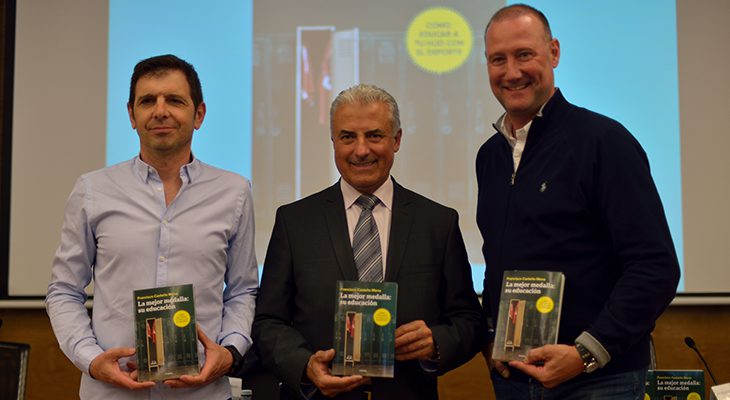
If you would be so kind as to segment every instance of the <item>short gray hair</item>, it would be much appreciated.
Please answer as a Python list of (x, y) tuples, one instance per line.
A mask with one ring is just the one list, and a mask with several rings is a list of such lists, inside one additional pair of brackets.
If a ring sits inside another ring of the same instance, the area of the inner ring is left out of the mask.
[(345, 104), (352, 104), (367, 105), (377, 103), (385, 104), (390, 113), (391, 126), (393, 136), (397, 133), (400, 128), (400, 122), (398, 105), (394, 97), (385, 90), (374, 85), (360, 83), (344, 90), (339, 93), (332, 103), (330, 110), (330, 127), (332, 135), (334, 116), (339, 106)]

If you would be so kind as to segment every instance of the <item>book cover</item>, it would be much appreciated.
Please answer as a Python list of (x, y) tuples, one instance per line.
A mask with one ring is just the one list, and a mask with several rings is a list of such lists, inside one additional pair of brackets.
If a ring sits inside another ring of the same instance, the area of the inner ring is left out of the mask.
[(154, 288), (133, 291), (134, 303), (136, 349), (138, 368), (138, 381), (160, 381), (177, 378), (182, 375), (193, 375), (199, 372), (193, 285), (185, 285)]
[(645, 400), (701, 400), (705, 399), (705, 394), (704, 371), (700, 370), (648, 370), (647, 375)]
[(561, 272), (545, 271), (513, 270), (504, 272), (492, 355), (493, 359), (503, 361), (516, 360), (523, 361), (530, 349), (557, 342), (564, 284), (564, 276)]
[(383, 282), (337, 281), (336, 290), (334, 325), (334, 342), (335, 356), (332, 363), (332, 374), (337, 375), (358, 375), (374, 377), (394, 377), (397, 293), (397, 283)]

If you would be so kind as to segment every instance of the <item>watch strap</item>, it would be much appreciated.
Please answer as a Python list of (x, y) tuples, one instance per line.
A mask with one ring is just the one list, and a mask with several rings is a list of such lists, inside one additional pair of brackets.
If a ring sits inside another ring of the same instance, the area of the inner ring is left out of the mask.
[(598, 369), (599, 365), (594, 355), (584, 346), (580, 343), (576, 342), (575, 346), (582, 360), (584, 368), (584, 373), (591, 373)]
[(223, 347), (230, 352), (232, 356), (233, 360), (230, 370), (225, 374), (228, 376), (234, 376), (237, 371), (242, 363), (243, 357), (235, 346), (231, 345), (227, 345)]

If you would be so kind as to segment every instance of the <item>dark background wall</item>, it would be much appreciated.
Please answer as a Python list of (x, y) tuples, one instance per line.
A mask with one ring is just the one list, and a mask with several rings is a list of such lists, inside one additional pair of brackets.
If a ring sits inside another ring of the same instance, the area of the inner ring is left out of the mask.
[[(10, 130), (10, 106), (12, 99), (12, 83), (13, 55), (12, 48), (14, 41), (14, 28), (15, 0), (0, 0), (0, 59), (3, 63), (0, 73), (0, 256), (5, 257), (9, 250), (8, 225), (10, 211), (9, 180), (10, 172), (5, 166), (5, 160), (9, 158), (10, 150), (10, 135), (5, 136)], [(0, 269), (0, 282), (7, 282), (8, 278), (6, 270)], [(6, 285), (0, 285), (0, 296), (6, 295)]]

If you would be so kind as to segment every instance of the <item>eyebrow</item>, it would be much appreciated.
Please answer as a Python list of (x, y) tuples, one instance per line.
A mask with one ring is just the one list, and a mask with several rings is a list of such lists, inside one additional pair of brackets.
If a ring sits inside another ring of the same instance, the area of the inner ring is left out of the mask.
[[(380, 129), (375, 129), (371, 130), (364, 132), (365, 135), (376, 133), (382, 133), (384, 132)], [(342, 130), (339, 131), (339, 134), (351, 134), (355, 135), (358, 133), (351, 131), (342, 129)]]
[[(187, 101), (184, 95), (182, 95), (175, 93), (171, 93), (167, 94), (162, 94), (162, 96), (166, 99), (172, 99), (181, 100), (185, 102), (187, 102)], [(136, 101), (137, 104), (143, 100), (152, 99), (156, 99), (159, 95), (149, 93), (147, 94), (143, 94), (138, 97)]]

